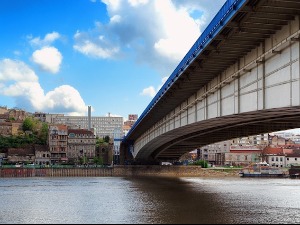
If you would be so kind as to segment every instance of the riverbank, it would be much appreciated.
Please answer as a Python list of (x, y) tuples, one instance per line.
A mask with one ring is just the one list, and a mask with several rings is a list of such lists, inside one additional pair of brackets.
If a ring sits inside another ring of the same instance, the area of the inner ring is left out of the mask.
[(224, 169), (226, 168), (219, 169), (215, 168), (205, 169), (198, 166), (113, 166), (115, 167), (99, 168), (9, 168), (0, 168), (0, 178), (29, 177), (123, 177), (146, 176), (156, 176), (179, 177), (239, 177), (239, 169)]

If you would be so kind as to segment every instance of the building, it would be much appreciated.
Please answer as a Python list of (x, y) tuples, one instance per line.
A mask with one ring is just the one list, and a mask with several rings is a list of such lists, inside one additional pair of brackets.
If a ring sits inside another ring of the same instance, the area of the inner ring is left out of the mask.
[[(255, 150), (253, 151), (261, 150), (268, 145), (269, 139), (269, 134), (262, 134), (258, 135), (250, 136), (247, 137), (237, 138), (230, 140), (216, 143), (199, 148), (197, 154), (199, 159), (204, 160), (208, 162), (213, 165), (218, 165), (245, 164), (250, 161), (254, 161), (253, 157), (257, 157), (256, 156), (255, 152), (246, 152), (249, 150)], [(234, 149), (240, 151), (244, 150), (246, 154), (250, 154), (246, 157), (241, 155), (239, 157), (238, 154), (243, 154), (241, 153), (234, 152)]]
[(24, 121), (26, 119), (27, 115), (27, 114), (24, 110), (14, 109), (10, 109), (7, 114), (8, 114), (9, 118), (9, 119), (13, 119), (17, 121)]
[(35, 152), (34, 147), (30, 146), (25, 146), (27, 147), (19, 148), (9, 148), (7, 152), (7, 160), (9, 163), (16, 164), (33, 164), (35, 161)]
[(262, 149), (258, 146), (231, 146), (230, 148), (230, 152), (224, 153), (224, 165), (231, 166), (246, 166), (252, 163), (257, 163), (261, 161), (262, 157)]
[(197, 150), (197, 154), (200, 160), (204, 160), (208, 162), (213, 165), (223, 165), (224, 163), (224, 157), (221, 155), (223, 154), (230, 151), (231, 141), (223, 141), (225, 142), (220, 142), (213, 144), (205, 146)]
[(68, 144), (67, 157), (70, 163), (71, 162), (78, 163), (80, 159), (83, 159), (85, 164), (91, 162), (96, 156), (96, 138), (93, 132), (88, 130), (80, 129), (69, 129), (68, 132)]
[(18, 121), (15, 121), (11, 122), (0, 122), (0, 135), (5, 136), (9, 136), (18, 135), (22, 130), (22, 126), (23, 122)]
[(67, 155), (68, 139), (68, 129), (66, 125), (50, 125), (49, 128), (49, 137), (48, 141), (49, 149), (51, 154), (50, 158), (51, 160), (51, 164), (56, 164), (67, 163), (68, 161)]
[(44, 122), (50, 124), (55, 124), (55, 118), (59, 117), (60, 116), (65, 116), (62, 114), (52, 114), (40, 112), (35, 112), (33, 116), (34, 116), (34, 118), (42, 122)]
[(0, 122), (4, 122), (9, 121), (9, 117), (8, 114), (0, 114)]
[(45, 146), (36, 145), (35, 148), (35, 164), (38, 165), (43, 166), (47, 166), (51, 164), (51, 153), (48, 148), (49, 147)]
[(288, 154), (286, 154), (285, 158), (286, 156), (286, 165), (284, 166), (288, 167), (291, 167), (291, 165), (295, 165), (296, 166), (300, 165), (300, 154), (299, 150), (297, 153), (295, 150), (295, 152)]
[[(121, 129), (123, 133), (123, 117), (115, 117), (109, 116), (107, 117), (91, 117), (90, 122), (91, 122), (91, 126), (95, 131), (96, 136), (100, 138), (105, 138), (103, 137), (108, 136), (112, 139), (114, 136), (114, 130), (117, 129)], [(68, 126), (72, 128), (73, 129), (84, 129), (88, 130), (89, 128), (89, 117), (87, 116), (67, 116), (61, 115), (54, 118), (53, 117), (53, 122), (56, 124), (63, 124)]]
[(8, 112), (8, 108), (5, 106), (0, 106), (0, 115), (3, 114), (9, 113)]
[(114, 154), (113, 144), (111, 143), (103, 143), (96, 147), (96, 158), (101, 158), (102, 160), (103, 165), (111, 165), (114, 159), (112, 158), (114, 158), (113, 154)]
[(136, 114), (131, 114), (128, 116), (128, 120), (124, 122), (123, 129), (123, 135), (126, 136), (127, 134), (137, 121), (138, 119), (138, 115)]
[(236, 138), (231, 140), (232, 144), (232, 145), (251, 146), (259, 145), (266, 146), (269, 144), (269, 134), (262, 134), (258, 135), (250, 136), (240, 138)]

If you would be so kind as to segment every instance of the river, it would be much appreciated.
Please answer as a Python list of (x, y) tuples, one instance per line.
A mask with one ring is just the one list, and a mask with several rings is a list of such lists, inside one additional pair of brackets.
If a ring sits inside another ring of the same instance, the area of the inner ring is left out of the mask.
[(1, 201), (0, 224), (110, 224), (171, 224), (217, 224), (251, 224), (255, 223), (274, 224), (300, 224), (300, 180), (286, 179), (234, 178), (181, 178), (137, 177), (135, 178), (44, 178), (0, 179), (0, 197)]

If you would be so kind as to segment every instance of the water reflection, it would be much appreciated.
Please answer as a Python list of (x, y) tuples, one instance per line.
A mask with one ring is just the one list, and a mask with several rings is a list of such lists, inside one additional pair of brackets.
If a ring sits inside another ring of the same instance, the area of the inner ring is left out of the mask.
[(154, 212), (151, 217), (159, 219), (155, 223), (160, 223), (183, 224), (187, 223), (192, 224), (223, 223), (228, 223), (226, 209), (222, 205), (218, 204), (218, 193), (207, 193), (204, 187), (198, 186), (196, 189), (193, 182), (185, 179), (167, 178), (160, 178), (152, 177), (150, 178), (130, 179), (134, 184), (144, 194), (144, 199), (150, 200), (155, 207), (152, 212)]
[(170, 178), (145, 177), (141, 178), (60, 178), (0, 179), (0, 197), (2, 204), (0, 212), (0, 223), (29, 224), (77, 224), (81, 223), (106, 224), (137, 224), (144, 223), (151, 224), (156, 223), (167, 224), (215, 224), (278, 223), (295, 224), (300, 222), (300, 194), (299, 190), (300, 180), (277, 179), (209, 178)]

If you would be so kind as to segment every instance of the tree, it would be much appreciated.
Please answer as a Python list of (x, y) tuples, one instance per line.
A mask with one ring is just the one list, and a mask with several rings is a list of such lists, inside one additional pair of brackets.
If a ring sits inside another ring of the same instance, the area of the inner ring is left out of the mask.
[(110, 141), (110, 137), (109, 136), (105, 136), (104, 141), (107, 143), (111, 142)]
[(24, 132), (27, 131), (33, 131), (35, 123), (34, 125), (34, 123), (33, 119), (29, 117), (25, 119), (23, 123), (22, 128)]
[(43, 123), (41, 127), (41, 129), (39, 133), (39, 139), (42, 145), (43, 143), (44, 145), (47, 144), (48, 132), (48, 125), (45, 123)]
[(197, 165), (202, 167), (203, 168), (208, 168), (208, 162), (204, 160), (199, 160), (195, 162), (194, 161), (193, 165)]
[(99, 157), (95, 157), (94, 159), (94, 163), (98, 165), (103, 165), (103, 159), (100, 155)]

